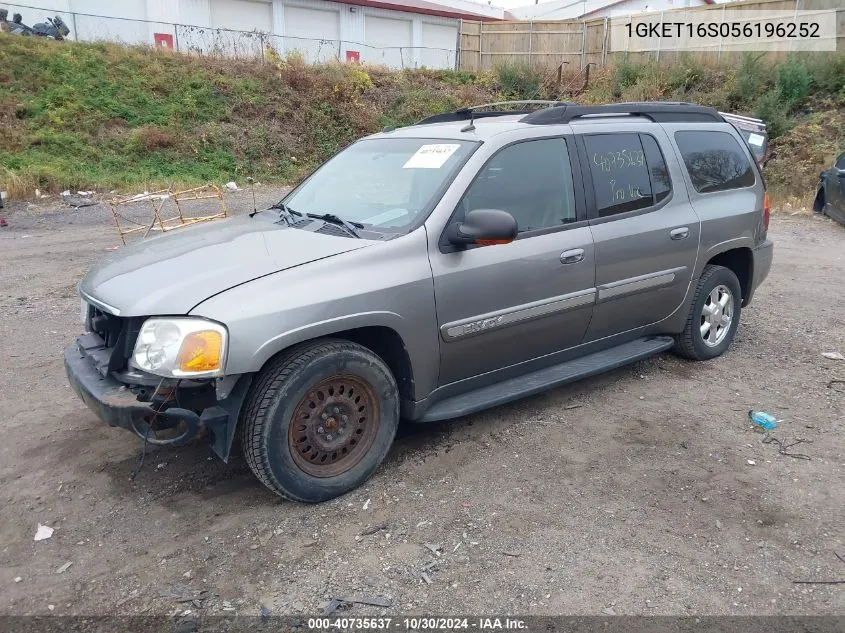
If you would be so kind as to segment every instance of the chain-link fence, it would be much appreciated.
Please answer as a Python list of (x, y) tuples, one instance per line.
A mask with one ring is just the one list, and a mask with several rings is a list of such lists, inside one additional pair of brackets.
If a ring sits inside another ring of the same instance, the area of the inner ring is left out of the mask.
[(310, 62), (349, 61), (383, 65), (396, 69), (425, 67), (454, 69), (457, 65), (457, 43), (452, 49), (422, 46), (379, 46), (374, 43), (357, 42), (338, 39), (311, 38), (276, 34), (259, 30), (250, 31), (89, 14), (0, 1), (0, 9), (8, 9), (8, 21), (12, 20), (15, 13), (22, 14), (22, 24), (31, 27), (38, 23), (46, 23), (48, 18), (58, 16), (69, 26), (70, 32), (66, 39), (81, 41), (106, 41), (129, 45), (153, 45), (184, 53), (242, 59), (266, 59), (269, 47), (279, 55), (297, 52)]

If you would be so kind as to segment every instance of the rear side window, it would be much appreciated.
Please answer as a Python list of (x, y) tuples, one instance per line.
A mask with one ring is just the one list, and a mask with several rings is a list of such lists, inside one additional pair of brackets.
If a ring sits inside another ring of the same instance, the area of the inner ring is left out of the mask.
[(675, 133), (675, 138), (694, 187), (698, 193), (708, 193), (748, 187), (754, 184), (755, 176), (747, 155), (733, 136), (728, 133), (715, 131), (680, 131)]
[(667, 198), (671, 192), (671, 184), (665, 161), (656, 140), (652, 136), (632, 133), (585, 135), (584, 141), (590, 166), (598, 214), (601, 218), (648, 208)]
[(845, 153), (843, 153), (837, 160), (835, 166), (836, 168), (841, 170), (845, 170)]

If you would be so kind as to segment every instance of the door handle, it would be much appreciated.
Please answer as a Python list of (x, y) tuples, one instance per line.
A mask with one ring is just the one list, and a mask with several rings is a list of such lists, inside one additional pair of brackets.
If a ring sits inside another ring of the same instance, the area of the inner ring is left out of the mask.
[(670, 231), (670, 236), (672, 240), (679, 240), (687, 238), (689, 235), (689, 227), (680, 227)]
[(560, 262), (563, 264), (568, 264), (577, 263), (583, 260), (585, 255), (584, 249), (577, 248), (565, 251), (560, 255)]

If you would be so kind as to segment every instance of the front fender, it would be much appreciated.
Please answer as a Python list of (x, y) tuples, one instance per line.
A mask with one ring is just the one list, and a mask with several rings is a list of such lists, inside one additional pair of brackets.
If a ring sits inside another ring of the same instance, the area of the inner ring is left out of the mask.
[(299, 343), (318, 338), (334, 335), (344, 331), (366, 327), (386, 327), (395, 331), (404, 341), (405, 337), (400, 333), (407, 330), (407, 325), (399, 314), (386, 311), (372, 311), (340, 316), (313, 323), (305, 324), (283, 332), (271, 338), (258, 348), (253, 357), (254, 364), (261, 367), (274, 355)]
[(401, 339), (410, 362), (414, 385), (413, 399), (423, 398), (436, 386), (439, 368), (439, 348), (432, 276), (427, 254), (426, 231), (422, 228), (405, 236), (266, 276), (228, 290), (201, 303), (190, 313), (226, 324), (229, 334), (229, 345), (225, 373), (231, 375), (257, 372), (276, 354), (298, 343), (364, 327), (384, 327), (394, 331)]

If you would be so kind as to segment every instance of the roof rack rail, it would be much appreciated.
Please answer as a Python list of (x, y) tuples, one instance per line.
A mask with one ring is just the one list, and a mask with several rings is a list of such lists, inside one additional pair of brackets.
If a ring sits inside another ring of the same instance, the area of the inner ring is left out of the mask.
[(607, 115), (625, 115), (646, 117), (656, 122), (723, 122), (724, 118), (715, 109), (684, 102), (630, 102), (601, 105), (585, 105), (565, 104), (529, 113), (520, 120), (524, 123), (542, 125), (567, 123), (577, 118)]
[(511, 100), (481, 104), (460, 108), (452, 112), (447, 112), (429, 116), (412, 125), (419, 125), (432, 123), (451, 122), (468, 120), (471, 122), (476, 118), (522, 114), (529, 114), (537, 111), (536, 108), (525, 108), (517, 110), (498, 110), (478, 112), (479, 109), (503, 106), (537, 106), (554, 107), (574, 104), (570, 102), (547, 100)]

